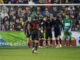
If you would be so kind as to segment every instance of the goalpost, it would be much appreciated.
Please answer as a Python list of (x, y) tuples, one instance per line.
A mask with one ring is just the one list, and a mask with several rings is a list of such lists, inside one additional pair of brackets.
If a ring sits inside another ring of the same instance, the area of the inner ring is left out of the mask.
[(80, 4), (0, 4), (0, 6), (80, 6)]

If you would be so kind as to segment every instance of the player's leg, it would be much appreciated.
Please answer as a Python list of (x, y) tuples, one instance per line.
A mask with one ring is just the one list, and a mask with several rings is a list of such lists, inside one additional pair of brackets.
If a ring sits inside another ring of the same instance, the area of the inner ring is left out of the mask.
[(61, 36), (59, 34), (59, 39), (60, 47), (62, 47), (61, 42)]
[(42, 48), (43, 44), (43, 38), (40, 38), (40, 48)]
[(66, 31), (64, 31), (64, 46), (66, 46), (66, 39), (68, 35), (68, 32)]
[(56, 41), (56, 48), (58, 48), (58, 31), (56, 31), (58, 30), (54, 31), (54, 33)]
[(35, 32), (35, 41), (36, 45), (35, 48), (34, 53), (37, 53), (38, 45), (39, 37), (38, 39), (39, 34), (38, 36), (38, 32), (39, 31)]
[(43, 41), (44, 37), (44, 34), (42, 33), (40, 33), (40, 46), (38, 47), (42, 48)]
[(41, 31), (39, 31), (40, 33), (40, 37), (39, 38), (40, 42), (40, 46), (38, 47), (41, 47), (41, 39), (42, 41), (41, 36)]
[(61, 42), (61, 31), (59, 29), (58, 34), (59, 43), (60, 45), (58, 46), (62, 47)]
[(46, 30), (46, 47), (48, 47), (48, 32)]
[(71, 39), (72, 41), (71, 36), (71, 32), (69, 32), (69, 44), (71, 47)]
[(50, 38), (50, 45), (52, 48), (52, 38)]
[(30, 48), (30, 37), (27, 37), (27, 47)]
[(37, 53), (38, 45), (38, 40), (35, 40), (36, 45), (35, 48), (34, 53)]
[(56, 36), (56, 48), (60, 47), (58, 45), (58, 40)]
[(66, 46), (66, 40), (67, 36), (65, 34), (64, 39), (64, 46)]
[(30, 47), (30, 35), (27, 30), (26, 34), (27, 40), (27, 47)]
[(50, 37), (50, 45), (52, 48), (52, 33), (51, 31), (49, 35)]
[(70, 37), (69, 42), (70, 47), (71, 45), (71, 36), (68, 37)]
[(32, 44), (32, 53), (34, 53), (35, 48), (34, 43), (35, 41), (33, 39)]
[(35, 38), (35, 34), (33, 32), (32, 37), (32, 53), (34, 53), (35, 47), (34, 45), (35, 41), (34, 42)]

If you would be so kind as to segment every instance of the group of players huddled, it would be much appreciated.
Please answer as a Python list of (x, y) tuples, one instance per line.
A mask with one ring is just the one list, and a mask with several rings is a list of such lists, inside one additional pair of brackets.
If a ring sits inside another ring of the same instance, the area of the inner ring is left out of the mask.
[[(64, 46), (66, 46), (66, 39), (68, 35), (70, 38), (69, 37), (70, 44), (68, 45), (71, 45), (71, 32), (72, 24), (72, 19), (68, 16), (70, 15), (66, 14), (64, 19), (60, 20), (59, 17), (60, 16), (53, 16), (53, 18), (51, 18), (46, 16), (42, 17), (44, 16), (37, 17), (35, 16), (32, 20), (31, 17), (28, 17), (28, 20), (26, 21), (25, 28), (25, 32), (28, 42), (28, 47), (30, 47), (30, 37), (32, 41), (32, 53), (37, 53), (38, 43), (40, 39), (40, 46), (42, 46), (44, 39), (45, 36), (46, 40), (46, 47), (48, 47), (48, 39), (50, 39), (50, 46), (52, 46), (52, 31), (54, 31), (54, 34), (56, 42), (56, 48), (61, 47), (62, 47), (61, 44), (61, 31), (65, 32), (64, 33)], [(58, 42), (59, 40), (59, 44)], [(37, 44), (34, 44), (35, 43)]]

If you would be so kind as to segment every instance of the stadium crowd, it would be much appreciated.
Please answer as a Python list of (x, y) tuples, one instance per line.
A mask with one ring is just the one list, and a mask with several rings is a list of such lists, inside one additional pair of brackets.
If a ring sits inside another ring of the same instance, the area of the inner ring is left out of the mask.
[(1, 29), (1, 31), (24, 31), (25, 22), (27, 21), (27, 17), (30, 16), (32, 21), (35, 16), (39, 18), (39, 19), (42, 18), (42, 20), (44, 16), (48, 16), (51, 20), (52, 18), (53, 20), (54, 16), (60, 20), (62, 21), (65, 16), (65, 13), (68, 13), (72, 19), (73, 23), (72, 30), (74, 30), (79, 31), (80, 29), (80, 6), (56, 6), (58, 7), (54, 6), (0, 6), (0, 19), (1, 25), (0, 23)]
[(80, 0), (0, 0), (0, 3), (3, 4), (3, 3), (8, 4), (47, 4), (60, 3), (80, 3)]

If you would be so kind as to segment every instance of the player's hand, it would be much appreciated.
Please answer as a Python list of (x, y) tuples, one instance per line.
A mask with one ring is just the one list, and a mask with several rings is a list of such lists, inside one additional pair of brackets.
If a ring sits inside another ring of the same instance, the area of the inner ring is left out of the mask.
[(66, 31), (62, 30), (63, 33), (66, 33), (64, 32)]
[(69, 32), (71, 32), (71, 29), (69, 29)]

